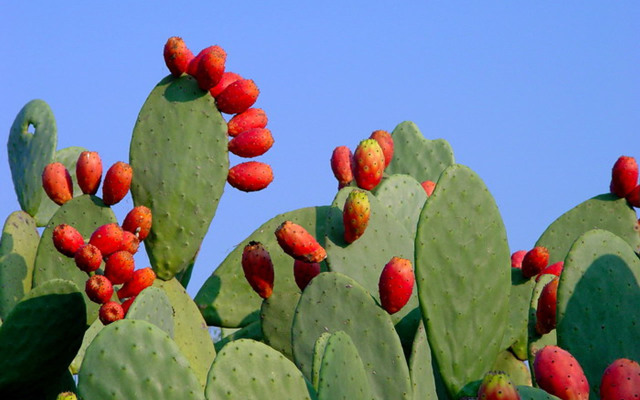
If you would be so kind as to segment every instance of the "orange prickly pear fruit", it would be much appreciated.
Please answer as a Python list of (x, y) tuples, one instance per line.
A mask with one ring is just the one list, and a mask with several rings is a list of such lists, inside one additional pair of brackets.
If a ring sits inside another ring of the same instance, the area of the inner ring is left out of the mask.
[(303, 291), (310, 281), (321, 272), (321, 267), (320, 263), (310, 263), (295, 259), (293, 269), (295, 282), (302, 291)]
[(415, 278), (412, 266), (410, 260), (397, 257), (393, 257), (385, 266), (382, 271), (379, 281), (379, 292), (381, 305), (389, 314), (393, 314), (403, 308), (409, 300), (411, 296), (415, 282)]
[(117, 292), (118, 298), (121, 300), (130, 297), (136, 296), (143, 290), (148, 287), (152, 285), (156, 277), (154, 271), (149, 267), (134, 271), (133, 275)]
[(393, 158), (394, 150), (394, 143), (391, 135), (387, 131), (383, 130), (375, 130), (370, 136), (371, 139), (375, 139), (379, 144), (381, 148), (384, 155), (385, 161), (385, 169), (389, 164)]
[(228, 147), (230, 152), (238, 156), (248, 158), (260, 156), (268, 151), (272, 147), (274, 140), (270, 130), (266, 128), (255, 128), (240, 133), (229, 142)]
[(576, 359), (567, 351), (557, 346), (549, 345), (539, 350), (535, 355), (534, 366), (534, 373), (536, 381), (539, 387), (549, 393), (563, 400), (588, 400), (590, 388), (586, 377), (582, 368)]
[(245, 131), (256, 128), (265, 128), (268, 122), (266, 114), (261, 108), (250, 108), (245, 111), (232, 117), (227, 124), (229, 136), (234, 137)]
[(526, 253), (522, 261), (522, 275), (528, 279), (538, 274), (548, 265), (549, 259), (549, 254), (548, 249), (542, 246), (538, 246), (530, 250)]
[(224, 72), (218, 83), (213, 87), (209, 91), (211, 95), (215, 98), (229, 85), (234, 82), (238, 80), (243, 79), (239, 74), (232, 72)]
[(109, 300), (113, 294), (113, 285), (109, 279), (102, 275), (94, 275), (86, 281), (85, 291), (90, 300), (94, 302), (99, 304), (103, 304)]
[(243, 251), (241, 263), (245, 277), (250, 285), (257, 294), (264, 299), (268, 298), (272, 295), (274, 280), (274, 269), (269, 252), (260, 242), (251, 241), (245, 247)]
[(249, 79), (240, 79), (227, 86), (215, 99), (219, 111), (228, 114), (238, 114), (243, 112), (250, 108), (256, 101), (259, 94), (259, 90), (254, 81)]
[(76, 164), (76, 176), (78, 184), (84, 194), (89, 194), (94, 195), (97, 191), (102, 178), (102, 162), (100, 157), (97, 152), (85, 151), (80, 154)]
[(175, 36), (169, 38), (165, 44), (163, 54), (165, 63), (173, 76), (179, 77), (186, 72), (190, 62), (193, 60), (194, 56), (187, 46), (182, 38)]
[(122, 228), (117, 223), (109, 223), (111, 224), (106, 224), (99, 227), (94, 231), (90, 238), (89, 243), (97, 247), (100, 251), (103, 257), (105, 257), (119, 250), (122, 244), (123, 234)]
[(270, 166), (265, 163), (254, 161), (250, 161), (235, 165), (229, 170), (227, 180), (231, 186), (239, 190), (247, 192), (259, 191), (267, 187), (273, 180), (273, 172)]
[(385, 166), (385, 158), (381, 147), (375, 139), (367, 139), (360, 142), (354, 154), (354, 163), (353, 165), (354, 177), (358, 186), (363, 189), (371, 190), (377, 186), (382, 179)]
[(60, 224), (54, 228), (52, 235), (53, 242), (55, 247), (59, 252), (68, 257), (73, 257), (80, 247), (84, 245), (84, 240), (81, 234), (76, 229), (69, 225), (65, 224)]
[(81, 270), (88, 273), (95, 271), (99, 268), (103, 260), (102, 254), (99, 249), (95, 246), (91, 244), (85, 244), (78, 249), (74, 256), (74, 261), (77, 267)]
[(121, 305), (114, 301), (108, 301), (101, 306), (99, 310), (99, 318), (101, 322), (105, 325), (107, 325), (118, 320), (123, 319), (125, 314), (123, 309)]
[(477, 394), (477, 400), (520, 400), (520, 396), (517, 390), (506, 373), (501, 371), (489, 371), (484, 377)]
[(196, 73), (195, 77), (199, 86), (202, 90), (208, 91), (219, 83), (222, 78), (225, 69), (226, 57), (226, 53), (220, 46), (212, 46), (206, 49), (208, 50), (201, 55), (197, 65)]
[(537, 333), (541, 335), (548, 333), (556, 328), (557, 291), (558, 289), (559, 278), (557, 277), (545, 285), (538, 299), (538, 303), (536, 311), (536, 323), (535, 328)]
[(421, 185), (425, 191), (427, 195), (427, 196), (431, 196), (433, 192), (435, 189), (436, 183), (432, 181), (428, 180), (423, 182), (422, 181)]
[(326, 251), (306, 229), (301, 226), (290, 221), (285, 221), (276, 229), (275, 233), (277, 240), (283, 251), (295, 259), (311, 263), (316, 263), (326, 259)]
[(150, 209), (144, 206), (137, 206), (130, 211), (125, 218), (122, 225), (123, 230), (130, 232), (136, 235), (140, 241), (143, 241), (149, 234), (152, 224), (152, 214)]
[(108, 206), (113, 205), (121, 201), (125, 197), (129, 190), (132, 181), (133, 171), (129, 164), (122, 162), (117, 162), (109, 168), (106, 174), (102, 188), (103, 198), (103, 202)]
[(331, 167), (334, 175), (339, 183), (339, 189), (347, 185), (353, 181), (353, 155), (350, 149), (346, 146), (338, 146), (333, 151), (331, 159)]
[(62, 205), (73, 198), (73, 188), (71, 176), (66, 168), (62, 163), (56, 162), (46, 165), (43, 171), (42, 180), (43, 188), (50, 199), (58, 205)]
[(626, 156), (620, 156), (612, 168), (612, 176), (610, 186), (610, 191), (618, 197), (626, 197), (638, 184), (639, 169), (635, 158)]
[(359, 190), (352, 190), (349, 194), (345, 202), (343, 209), (344, 238), (347, 243), (352, 243), (364, 234), (369, 222), (370, 214), (370, 204), (366, 192)]

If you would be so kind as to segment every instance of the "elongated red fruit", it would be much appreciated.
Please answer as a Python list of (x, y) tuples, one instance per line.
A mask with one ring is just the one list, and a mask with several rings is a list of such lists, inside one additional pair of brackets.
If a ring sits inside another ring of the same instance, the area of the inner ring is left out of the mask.
[(53, 229), (52, 237), (54, 246), (59, 252), (68, 257), (73, 257), (80, 247), (84, 245), (84, 240), (81, 234), (76, 229), (69, 225), (65, 224), (60, 224)]
[(122, 303), (122, 307), (124, 315), (126, 316), (130, 307), (134, 300), (135, 300), (136, 296), (132, 297), (130, 297)]
[(517, 390), (506, 373), (502, 371), (489, 371), (485, 375), (477, 393), (477, 400), (519, 400), (520, 396)]
[(619, 197), (626, 197), (638, 184), (639, 169), (635, 158), (626, 156), (620, 156), (612, 168), (612, 176), (610, 186), (610, 191)]
[(91, 244), (86, 244), (81, 246), (74, 256), (74, 261), (77, 267), (81, 270), (88, 273), (95, 271), (99, 268), (103, 260), (102, 254), (99, 249), (95, 246)]
[(273, 180), (273, 172), (270, 166), (265, 163), (254, 161), (248, 161), (250, 162), (241, 163), (234, 166), (229, 170), (227, 180), (231, 186), (242, 191), (249, 192), (258, 191), (267, 187)]
[(125, 197), (129, 190), (132, 181), (133, 171), (129, 164), (119, 161), (112, 165), (106, 173), (102, 188), (103, 198), (103, 202), (107, 205), (112, 205), (118, 203)]
[(368, 225), (370, 217), (370, 203), (366, 192), (359, 190), (352, 190), (347, 197), (343, 209), (344, 240), (348, 243), (352, 243), (363, 235)]
[(218, 83), (213, 87), (209, 91), (211, 95), (215, 98), (229, 85), (234, 82), (238, 80), (243, 79), (239, 74), (232, 72), (224, 72)]
[(522, 264), (522, 275), (528, 279), (538, 274), (548, 265), (549, 259), (549, 254), (548, 249), (542, 246), (537, 246), (526, 253), (523, 259)]
[(303, 227), (290, 221), (285, 221), (276, 229), (275, 233), (277, 240), (283, 251), (295, 259), (311, 263), (316, 263), (325, 259), (327, 254), (325, 250), (309, 232)]
[(535, 354), (534, 367), (534, 372), (536, 381), (539, 387), (547, 392), (564, 400), (589, 400), (589, 385), (582, 368), (576, 359), (567, 351), (557, 346), (550, 345), (544, 347)]
[(140, 241), (143, 241), (149, 234), (152, 224), (152, 213), (150, 209), (144, 206), (138, 206), (129, 211), (122, 224), (122, 229), (128, 231), (136, 235)]
[(143, 290), (148, 287), (152, 285), (156, 277), (155, 272), (149, 267), (145, 268), (134, 271), (132, 278), (128, 281), (118, 290), (117, 294), (119, 299), (121, 300), (129, 297), (136, 296)]
[(227, 123), (229, 136), (234, 137), (245, 131), (256, 128), (265, 128), (268, 122), (268, 119), (265, 112), (260, 108), (250, 108), (245, 111), (234, 116)]
[(527, 250), (519, 250), (512, 253), (511, 258), (511, 267), (514, 268), (521, 269), (523, 260), (527, 252)]
[(558, 277), (560, 276), (563, 269), (564, 263), (563, 261), (559, 261), (544, 268), (536, 277), (536, 282), (539, 281), (540, 277), (543, 275), (547, 274), (554, 275)]
[(353, 164), (353, 155), (350, 149), (346, 146), (338, 146), (333, 151), (331, 159), (331, 165), (332, 171), (339, 184), (339, 189), (347, 185), (353, 181), (353, 174), (352, 170)]
[(114, 301), (110, 301), (105, 303), (100, 307), (99, 312), (99, 318), (101, 322), (105, 325), (107, 325), (118, 320), (123, 319), (125, 314), (123, 309), (121, 305)]
[(238, 156), (248, 158), (260, 156), (268, 151), (272, 147), (274, 140), (270, 130), (266, 128), (254, 128), (241, 133), (232, 139), (229, 143), (228, 148), (230, 152)]
[(135, 267), (134, 259), (132, 254), (126, 251), (121, 250), (110, 255), (106, 261), (105, 266), (104, 275), (114, 284), (123, 284), (132, 278)]
[(211, 46), (201, 57), (198, 63), (195, 77), (200, 88), (207, 91), (216, 86), (220, 81), (224, 72), (226, 60), (226, 53), (220, 46)]
[(269, 253), (265, 247), (259, 242), (252, 241), (244, 247), (241, 262), (245, 277), (252, 288), (259, 296), (265, 299), (269, 298), (272, 294), (274, 281), (274, 267)]
[(370, 136), (371, 139), (375, 139), (379, 144), (383, 152), (385, 160), (385, 169), (389, 164), (393, 158), (394, 150), (394, 143), (391, 135), (387, 131), (383, 130), (375, 130)]
[(321, 272), (321, 267), (320, 263), (310, 263), (295, 259), (293, 268), (294, 278), (296, 283), (300, 290), (304, 290), (310, 281)]
[(422, 182), (421, 185), (425, 191), (427, 195), (427, 196), (431, 196), (433, 192), (435, 189), (436, 183), (432, 181), (428, 180)]
[(559, 278), (555, 278), (545, 285), (539, 297), (536, 312), (536, 323), (535, 328), (537, 333), (541, 335), (551, 332), (556, 326), (557, 291), (558, 288)]
[(409, 300), (413, 290), (415, 279), (413, 269), (410, 260), (397, 257), (393, 257), (385, 266), (382, 271), (379, 281), (379, 292), (381, 305), (389, 314), (393, 314), (403, 308)]
[(360, 142), (354, 154), (354, 177), (358, 186), (363, 189), (371, 190), (377, 186), (382, 179), (383, 173), (385, 166), (385, 159), (381, 147), (375, 139), (367, 139)]
[(636, 185), (626, 196), (627, 200), (631, 206), (636, 208), (640, 208), (640, 185)]
[(58, 205), (62, 205), (73, 198), (73, 188), (71, 176), (66, 168), (62, 163), (55, 162), (47, 165), (44, 169), (42, 175), (42, 184), (44, 190), (50, 199)]
[(122, 228), (117, 223), (109, 223), (111, 224), (106, 224), (99, 227), (93, 232), (90, 238), (89, 243), (97, 247), (100, 251), (103, 257), (105, 257), (119, 250), (122, 244), (123, 234)]
[(166, 65), (173, 76), (178, 77), (187, 71), (188, 66), (194, 57), (193, 53), (189, 49), (182, 38), (175, 36), (168, 39), (164, 47), (163, 54)]
[(83, 151), (78, 158), (76, 165), (76, 176), (78, 184), (84, 194), (89, 194), (94, 195), (97, 191), (102, 178), (102, 162), (98, 153), (90, 151)]
[(221, 112), (228, 114), (238, 114), (243, 112), (250, 108), (256, 101), (259, 95), (259, 90), (254, 81), (249, 79), (243, 79), (233, 82), (228, 86), (215, 98), (218, 110)]
[(94, 275), (86, 281), (85, 291), (90, 300), (94, 302), (99, 304), (103, 304), (110, 300), (110, 299), (113, 294), (113, 286), (109, 279), (102, 275)]
[(633, 360), (625, 358), (620, 358), (611, 363), (605, 370), (602, 376), (600, 388), (600, 400), (635, 400), (640, 399), (640, 364)]

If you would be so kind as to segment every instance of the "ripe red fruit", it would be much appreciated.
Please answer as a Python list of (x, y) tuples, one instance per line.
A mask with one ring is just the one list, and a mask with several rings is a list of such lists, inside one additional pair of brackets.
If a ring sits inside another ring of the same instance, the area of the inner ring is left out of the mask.
[(385, 266), (382, 271), (379, 281), (379, 292), (381, 305), (389, 314), (393, 314), (403, 308), (410, 299), (414, 287), (415, 279), (413, 269), (410, 260), (397, 257), (393, 257)]
[(117, 162), (109, 168), (106, 174), (102, 188), (103, 198), (104, 205), (112, 205), (117, 203), (125, 197), (129, 190), (132, 181), (133, 171), (129, 164), (122, 162)]
[(76, 176), (78, 184), (84, 194), (89, 194), (94, 195), (97, 191), (102, 178), (102, 162), (98, 152), (83, 151), (78, 158), (76, 165)]
[(347, 197), (343, 209), (344, 240), (348, 243), (352, 243), (363, 235), (368, 225), (370, 217), (370, 203), (366, 192), (359, 190), (352, 190)]
[(389, 164), (393, 158), (394, 150), (394, 143), (391, 135), (387, 131), (383, 130), (375, 130), (370, 136), (371, 139), (375, 139), (379, 144), (381, 148), (384, 155), (385, 161), (385, 169)]
[(421, 185), (425, 191), (427, 195), (427, 196), (431, 196), (433, 192), (435, 189), (436, 183), (432, 181), (428, 180), (422, 182)]
[(563, 261), (559, 261), (544, 268), (536, 277), (536, 282), (539, 281), (539, 280), (542, 275), (549, 274), (559, 277), (563, 269), (564, 263)]
[(99, 249), (95, 246), (91, 244), (85, 244), (78, 249), (74, 256), (74, 260), (77, 267), (81, 270), (88, 273), (95, 271), (99, 268), (103, 260), (102, 254)]
[(600, 388), (600, 400), (636, 400), (640, 398), (640, 364), (632, 359), (620, 358), (611, 363), (605, 370), (602, 376)]
[(269, 129), (263, 128), (255, 128), (243, 132), (238, 135), (229, 142), (228, 148), (230, 152), (238, 156), (248, 158), (260, 156), (268, 151), (272, 147), (274, 140)]
[(224, 72), (221, 78), (217, 84), (209, 90), (210, 94), (215, 98), (229, 85), (234, 82), (238, 80), (243, 79), (239, 74), (232, 72)]
[(243, 250), (241, 263), (245, 277), (252, 288), (259, 296), (265, 299), (269, 298), (273, 292), (274, 274), (274, 269), (269, 252), (266, 249), (260, 242), (250, 241)]
[(189, 64), (194, 57), (193, 53), (189, 49), (182, 38), (175, 36), (169, 38), (165, 44), (163, 54), (165, 63), (173, 76), (179, 77), (186, 72)]
[(285, 221), (276, 229), (275, 233), (277, 240), (283, 251), (295, 259), (311, 263), (323, 261), (326, 257), (326, 251), (306, 229), (301, 226), (290, 221)]
[(69, 225), (65, 224), (60, 224), (54, 228), (52, 235), (53, 243), (55, 247), (59, 252), (68, 257), (73, 257), (80, 247), (84, 245), (84, 240), (81, 234), (76, 229)]
[(261, 162), (253, 161), (242, 163), (236, 165), (229, 170), (227, 180), (231, 186), (242, 191), (249, 192), (258, 191), (267, 187), (273, 180), (273, 171), (269, 165)]
[(196, 73), (195, 77), (199, 86), (202, 90), (208, 91), (219, 83), (223, 75), (226, 61), (226, 53), (220, 46), (210, 46), (205, 53), (201, 55), (197, 65)]
[(536, 312), (536, 323), (535, 328), (537, 333), (541, 335), (548, 333), (556, 328), (557, 289), (558, 289), (559, 278), (555, 278), (545, 285), (539, 297)]
[(123, 309), (121, 305), (114, 301), (109, 301), (101, 306), (99, 310), (99, 318), (101, 322), (105, 325), (107, 325), (118, 320), (123, 319), (125, 314)]
[(519, 250), (511, 254), (511, 267), (514, 268), (521, 269), (523, 260), (527, 252), (526, 250)]
[(123, 234), (122, 228), (115, 223), (110, 223), (99, 227), (94, 231), (90, 238), (89, 243), (97, 247), (100, 251), (103, 257), (105, 257), (119, 250), (122, 244)]
[(123, 230), (125, 230), (137, 235), (138, 239), (142, 242), (148, 235), (152, 225), (152, 214), (150, 209), (144, 206), (137, 206), (130, 211), (125, 218), (122, 225)]
[(99, 304), (103, 304), (110, 300), (113, 294), (113, 286), (109, 279), (102, 275), (95, 275), (86, 280), (85, 291), (90, 300), (94, 302)]
[(227, 122), (228, 132), (228, 136), (234, 137), (245, 131), (256, 128), (265, 128), (268, 122), (268, 119), (265, 112), (260, 108), (250, 108), (245, 111), (234, 116)]
[(122, 307), (124, 315), (126, 316), (131, 305), (136, 298), (136, 296), (129, 298), (122, 303)]
[(567, 351), (557, 346), (550, 346), (544, 347), (535, 354), (534, 367), (534, 372), (536, 381), (539, 387), (547, 392), (564, 400), (589, 400), (589, 385), (581, 366), (575, 358)]
[(610, 191), (619, 197), (626, 197), (638, 184), (639, 169), (636, 160), (632, 157), (620, 156), (612, 168), (612, 177), (610, 185)]
[(230, 84), (215, 98), (218, 110), (221, 112), (228, 114), (238, 114), (243, 112), (250, 108), (256, 101), (259, 94), (259, 90), (253, 80), (245, 79), (240, 79)]
[(140, 242), (136, 235), (128, 231), (123, 230), (123, 237), (121, 245), (120, 250), (129, 252), (131, 255), (136, 254), (139, 248), (139, 244)]
[(320, 263), (310, 263), (299, 260), (294, 260), (294, 264), (293, 268), (294, 278), (297, 285), (303, 291), (310, 281), (321, 272), (321, 267)]
[(520, 396), (517, 390), (506, 373), (501, 371), (491, 371), (486, 373), (480, 386), (477, 393), (477, 400), (519, 400)]
[(107, 260), (106, 259), (104, 274), (113, 284), (123, 284), (132, 278), (135, 267), (134, 259), (132, 254), (126, 251), (117, 251), (109, 256)]
[(531, 250), (526, 253), (523, 259), (522, 264), (522, 275), (528, 279), (538, 274), (548, 265), (549, 259), (549, 254), (548, 249), (542, 246), (537, 246)]
[(636, 208), (640, 208), (640, 185), (636, 185), (626, 196), (627, 200), (631, 206)]
[(367, 139), (360, 142), (354, 154), (354, 161), (353, 166), (354, 177), (358, 186), (363, 189), (371, 190), (377, 186), (382, 179), (383, 173), (385, 166), (385, 159), (381, 147), (375, 139)]
[(331, 166), (333, 173), (339, 184), (339, 189), (349, 184), (353, 179), (353, 174), (352, 170), (353, 162), (353, 156), (350, 149), (346, 146), (338, 146), (333, 151), (331, 159)]
[(121, 300), (125, 298), (136, 296), (143, 290), (148, 287), (152, 285), (156, 277), (155, 272), (149, 267), (145, 268), (134, 271), (132, 278), (128, 281), (118, 290), (117, 294), (119, 299)]
[(42, 184), (44, 190), (50, 199), (58, 205), (62, 205), (73, 198), (73, 188), (71, 176), (66, 168), (62, 163), (55, 162), (47, 165), (44, 169), (42, 175)]

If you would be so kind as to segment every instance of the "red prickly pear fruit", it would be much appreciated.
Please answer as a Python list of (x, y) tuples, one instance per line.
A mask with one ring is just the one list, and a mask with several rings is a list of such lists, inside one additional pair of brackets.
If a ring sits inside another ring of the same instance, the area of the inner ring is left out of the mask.
[(321, 272), (321, 267), (320, 263), (310, 263), (295, 259), (293, 269), (294, 277), (295, 281), (300, 290), (304, 290), (310, 281)]
[(129, 297), (136, 296), (143, 290), (148, 287), (152, 285), (156, 277), (156, 275), (153, 270), (149, 267), (145, 268), (134, 271), (132, 278), (128, 281), (118, 290), (117, 294), (119, 299), (121, 300)]
[(296, 259), (310, 263), (318, 263), (326, 258), (327, 255), (325, 250), (307, 230), (301, 226), (290, 221), (285, 221), (275, 230), (275, 235), (279, 244), (285, 253)]
[(240, 157), (250, 158), (259, 156), (267, 152), (272, 147), (274, 140), (270, 130), (266, 128), (254, 128), (241, 133), (232, 139), (229, 143), (228, 148), (230, 152)]
[(135, 267), (134, 259), (132, 254), (126, 251), (117, 251), (109, 256), (106, 261), (105, 264), (104, 276), (108, 278), (113, 284), (123, 284), (132, 278)]
[(119, 250), (121, 246), (123, 238), (123, 230), (117, 223), (110, 223), (99, 227), (94, 231), (90, 238), (89, 243), (97, 247), (100, 251), (103, 257), (105, 257)]
[(95, 246), (91, 244), (85, 244), (78, 249), (74, 256), (74, 260), (77, 267), (81, 270), (88, 273), (95, 271), (99, 268), (103, 260), (102, 254), (99, 249)]
[(187, 68), (187, 74), (192, 75), (190, 76), (196, 77), (198, 72), (199, 64), (200, 62), (206, 54), (214, 50), (216, 46), (210, 46), (202, 50), (192, 59)]
[(129, 190), (131, 184), (133, 172), (132, 168), (129, 164), (119, 161), (112, 165), (106, 173), (102, 188), (103, 198), (103, 202), (108, 206), (113, 205), (121, 201), (125, 197)]
[(228, 114), (238, 114), (243, 112), (250, 108), (256, 101), (259, 94), (259, 90), (254, 81), (249, 79), (240, 79), (230, 84), (215, 98), (218, 110), (221, 112)]
[(208, 91), (219, 83), (224, 73), (226, 60), (226, 53), (220, 46), (211, 46), (201, 57), (198, 62), (195, 76), (199, 87), (203, 90)]
[(358, 146), (354, 154), (354, 161), (353, 165), (354, 177), (359, 188), (371, 190), (377, 186), (382, 179), (385, 163), (384, 155), (380, 146), (375, 139), (364, 139)]
[(522, 261), (522, 275), (528, 279), (538, 274), (548, 265), (549, 259), (549, 254), (548, 249), (542, 246), (538, 246), (530, 250), (526, 253)]
[(590, 387), (582, 368), (576, 359), (567, 351), (557, 346), (549, 345), (539, 350), (535, 355), (534, 366), (534, 373), (536, 381), (539, 387), (547, 392), (564, 400), (588, 400)]
[(517, 390), (506, 373), (502, 371), (491, 371), (486, 373), (480, 386), (477, 393), (477, 400), (519, 400), (520, 396)]
[(256, 128), (265, 128), (268, 122), (268, 119), (265, 112), (260, 108), (250, 108), (245, 111), (234, 116), (227, 122), (228, 132), (228, 136), (234, 137), (245, 131)]
[(122, 229), (136, 235), (140, 241), (143, 241), (149, 234), (152, 224), (152, 214), (150, 209), (144, 206), (138, 206), (129, 211), (122, 224)]
[(211, 96), (216, 97), (229, 85), (234, 82), (238, 80), (243, 79), (239, 74), (232, 72), (224, 72), (221, 78), (217, 84), (209, 90)]
[(50, 199), (58, 205), (62, 205), (73, 198), (73, 186), (71, 177), (67, 169), (62, 163), (55, 162), (47, 165), (44, 169), (42, 175), (42, 182), (44, 190)]
[(384, 155), (385, 161), (385, 168), (389, 165), (393, 157), (394, 151), (394, 143), (391, 135), (387, 131), (383, 130), (375, 130), (370, 136), (371, 139), (375, 139), (379, 144), (381, 148)]
[(93, 195), (96, 194), (102, 178), (102, 162), (98, 152), (83, 151), (78, 158), (76, 165), (76, 176), (78, 184), (84, 194), (89, 194)]
[(635, 208), (640, 208), (640, 185), (635, 186), (626, 196), (626, 198), (630, 205)]
[(113, 294), (113, 286), (111, 281), (106, 277), (102, 275), (92, 275), (86, 282), (85, 291), (90, 300), (94, 302), (99, 304), (103, 304), (109, 301)]
[(333, 151), (331, 159), (331, 166), (334, 176), (338, 181), (340, 187), (344, 187), (353, 181), (353, 173), (352, 169), (353, 165), (353, 155), (350, 149), (346, 146), (338, 146)]
[(194, 56), (190, 49), (186, 45), (182, 38), (175, 36), (168, 39), (164, 47), (163, 54), (166, 65), (173, 76), (179, 77), (186, 72), (190, 62), (193, 60)]
[(621, 358), (616, 360), (607, 367), (602, 375), (600, 389), (600, 400), (636, 400), (640, 398), (640, 364), (630, 359)]
[(368, 225), (370, 216), (370, 204), (366, 192), (359, 190), (352, 190), (347, 197), (343, 209), (344, 240), (348, 243), (352, 243), (363, 235)]
[(131, 305), (136, 298), (136, 296), (129, 298), (122, 303), (122, 307), (125, 317)]
[(556, 317), (557, 293), (559, 278), (556, 277), (544, 286), (539, 297), (536, 312), (536, 323), (535, 327), (537, 334), (542, 335), (550, 332), (556, 328)]
[(610, 191), (618, 197), (626, 197), (638, 184), (639, 171), (637, 161), (632, 157), (620, 156), (612, 168), (612, 177), (610, 185)]
[(511, 254), (511, 267), (513, 268), (522, 269), (522, 264), (525, 254), (526, 256), (527, 250), (519, 250)]
[(273, 180), (273, 172), (270, 165), (260, 162), (254, 161), (250, 161), (235, 165), (229, 170), (227, 180), (231, 186), (239, 190), (247, 192), (259, 191), (267, 187)]
[(123, 230), (123, 237), (120, 249), (119, 250), (128, 252), (133, 255), (136, 254), (139, 248), (139, 244), (140, 242), (136, 235), (128, 231)]
[(427, 196), (431, 196), (433, 192), (435, 189), (436, 183), (432, 181), (428, 180), (422, 182), (421, 185), (425, 191), (427, 195)]
[(241, 263), (245, 277), (250, 285), (257, 294), (264, 299), (268, 298), (272, 295), (274, 280), (274, 267), (269, 253), (265, 247), (259, 242), (251, 241), (245, 247), (243, 251)]
[(59, 252), (68, 257), (73, 257), (80, 247), (84, 246), (84, 240), (81, 234), (76, 229), (69, 225), (65, 224), (60, 224), (54, 228), (52, 235), (53, 243), (55, 247)]
[(536, 282), (539, 281), (540, 277), (543, 275), (547, 274), (554, 275), (558, 277), (559, 277), (563, 269), (564, 263), (563, 261), (559, 261), (544, 268), (536, 277)]
[(118, 320), (123, 319), (125, 314), (122, 306), (118, 303), (114, 301), (110, 301), (105, 303), (100, 307), (99, 312), (99, 318), (101, 322), (105, 325), (107, 325)]
[(409, 300), (411, 296), (415, 282), (415, 278), (412, 266), (410, 260), (397, 257), (393, 257), (384, 267), (380, 276), (379, 283), (379, 292), (381, 305), (389, 314), (393, 314), (403, 308)]

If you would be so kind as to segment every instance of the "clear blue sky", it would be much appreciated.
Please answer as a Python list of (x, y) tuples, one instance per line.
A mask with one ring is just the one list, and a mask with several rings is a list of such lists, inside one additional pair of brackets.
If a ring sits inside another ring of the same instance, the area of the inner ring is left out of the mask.
[[(279, 213), (307, 206), (330, 204), (337, 187), (328, 163), (332, 150), (341, 144), (353, 148), (375, 129), (392, 130), (400, 121), (413, 120), (428, 139), (444, 138), (452, 144), (457, 161), (477, 171), (494, 195), (504, 218), (512, 250), (530, 248), (547, 226), (558, 216), (580, 202), (608, 190), (611, 167), (619, 155), (640, 156), (640, 2), (604, 2), (380, 2), (270, 2), (101, 2), (69, 7), (43, 1), (11, 2), (0, 4), (0, 32), (3, 38), (2, 83), (0, 112), (4, 144), (15, 115), (28, 100), (40, 97), (52, 106), (58, 125), (58, 149), (76, 145), (100, 152), (106, 167), (117, 161), (128, 161), (129, 140), (139, 110), (154, 85), (168, 74), (161, 53), (168, 36), (181, 35), (194, 52), (215, 43), (227, 50), (227, 69), (254, 80), (262, 91), (256, 105), (266, 110), (276, 144), (261, 160), (272, 164), (276, 178), (270, 187), (262, 192), (247, 194), (227, 187), (201, 251), (188, 291), (193, 295), (231, 249), (264, 222)], [(12, 185), (5, 147), (0, 152), (0, 216), (2, 220), (19, 207)], [(114, 208), (120, 221), (133, 205), (130, 197)], [(147, 262), (143, 251), (137, 264)], [(241, 160), (231, 157), (232, 165)]]

